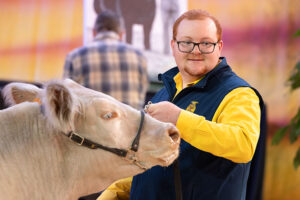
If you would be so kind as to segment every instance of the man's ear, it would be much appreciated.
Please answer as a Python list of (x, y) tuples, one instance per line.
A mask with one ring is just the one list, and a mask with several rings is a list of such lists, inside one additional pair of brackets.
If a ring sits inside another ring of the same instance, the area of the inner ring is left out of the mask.
[(218, 44), (219, 51), (221, 52), (223, 47), (223, 41), (221, 39)]
[(174, 41), (173, 38), (170, 42), (172, 53), (173, 57), (174, 55), (174, 54), (176, 46), (176, 41)]
[(123, 42), (123, 37), (124, 33), (123, 32), (119, 32), (119, 34), (118, 34), (121, 42), (122, 40)]

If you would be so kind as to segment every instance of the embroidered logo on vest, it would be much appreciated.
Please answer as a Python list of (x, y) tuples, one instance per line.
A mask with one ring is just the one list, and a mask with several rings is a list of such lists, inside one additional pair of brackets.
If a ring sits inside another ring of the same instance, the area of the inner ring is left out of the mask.
[(192, 101), (190, 105), (188, 106), (186, 110), (194, 113), (194, 112), (196, 109), (196, 104), (198, 104), (198, 102), (196, 101)]

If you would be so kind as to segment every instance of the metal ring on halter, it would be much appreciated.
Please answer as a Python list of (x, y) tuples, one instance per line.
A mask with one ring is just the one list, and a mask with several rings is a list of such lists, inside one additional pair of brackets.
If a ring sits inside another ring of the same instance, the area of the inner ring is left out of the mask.
[(149, 108), (152, 103), (151, 101), (147, 101), (149, 102), (145, 105), (144, 110), (144, 111), (146, 114)]

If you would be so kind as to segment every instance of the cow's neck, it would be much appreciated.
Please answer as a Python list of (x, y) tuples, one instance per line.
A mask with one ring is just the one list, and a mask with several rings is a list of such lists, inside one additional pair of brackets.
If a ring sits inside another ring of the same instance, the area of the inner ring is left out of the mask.
[[(67, 187), (67, 182), (63, 182), (65, 177), (61, 177), (64, 168), (58, 168), (64, 164), (63, 154), (59, 148), (59, 144), (55, 138), (58, 134), (52, 131), (50, 126), (47, 126), (46, 120), (41, 114), (38, 105), (31, 103), (22, 103), (24, 104), (17, 105), (4, 111), (0, 115), (0, 121), (6, 120), (6, 124), (1, 124), (1, 129), (6, 129), (1, 134), (2, 138), (6, 138), (6, 145), (1, 145), (1, 155), (3, 159), (0, 165), (0, 178), (6, 179), (10, 184), (0, 186), (0, 194), (7, 199), (46, 199), (51, 198), (56, 199), (57, 195), (63, 194), (62, 190)], [(9, 178), (6, 174), (10, 174)], [(54, 183), (55, 180), (59, 182)], [(14, 187), (9, 187), (10, 185)]]

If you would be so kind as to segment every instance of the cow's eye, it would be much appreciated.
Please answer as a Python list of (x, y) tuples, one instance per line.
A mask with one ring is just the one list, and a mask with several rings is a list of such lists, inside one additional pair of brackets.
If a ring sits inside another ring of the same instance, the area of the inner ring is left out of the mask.
[(107, 120), (110, 119), (114, 118), (118, 115), (117, 114), (116, 112), (107, 112), (109, 113), (104, 113), (106, 114), (102, 115), (102, 118)]

